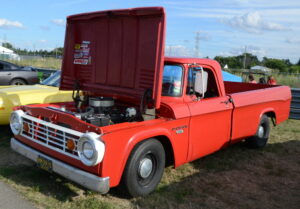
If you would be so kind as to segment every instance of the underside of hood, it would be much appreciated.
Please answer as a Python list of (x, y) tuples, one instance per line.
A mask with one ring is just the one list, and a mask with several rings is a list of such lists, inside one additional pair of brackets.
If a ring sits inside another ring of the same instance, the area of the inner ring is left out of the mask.
[(148, 7), (131, 9), (104, 11), (74, 15), (67, 18), (67, 27), (65, 41), (61, 83), (60, 90), (73, 90), (77, 88), (81, 90), (95, 93), (101, 95), (110, 95), (116, 98), (124, 98), (139, 103), (146, 91), (151, 90), (155, 108), (159, 108), (160, 104), (162, 76), (163, 70), (164, 45), (165, 37), (165, 13), (163, 8), (159, 7)]

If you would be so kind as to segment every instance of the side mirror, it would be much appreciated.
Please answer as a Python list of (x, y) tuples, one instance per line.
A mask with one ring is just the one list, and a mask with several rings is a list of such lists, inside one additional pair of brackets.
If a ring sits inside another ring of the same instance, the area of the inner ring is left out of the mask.
[(201, 70), (195, 72), (194, 87), (194, 91), (195, 93), (201, 95), (198, 97), (203, 98), (207, 90), (208, 73), (201, 68)]

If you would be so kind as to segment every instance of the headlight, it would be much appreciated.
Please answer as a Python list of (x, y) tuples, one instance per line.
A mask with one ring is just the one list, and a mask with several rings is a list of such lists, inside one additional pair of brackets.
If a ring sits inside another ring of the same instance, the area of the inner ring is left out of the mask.
[(22, 110), (19, 110), (12, 112), (10, 119), (10, 127), (14, 135), (17, 135), (21, 133), (23, 126), (23, 120), (21, 116), (25, 114)]
[(100, 140), (100, 136), (95, 133), (91, 132), (82, 135), (79, 140), (78, 145), (78, 153), (79, 157), (82, 162), (83, 163), (88, 166), (92, 166), (96, 165), (102, 161), (103, 159), (104, 154), (105, 150), (105, 146), (103, 142)]

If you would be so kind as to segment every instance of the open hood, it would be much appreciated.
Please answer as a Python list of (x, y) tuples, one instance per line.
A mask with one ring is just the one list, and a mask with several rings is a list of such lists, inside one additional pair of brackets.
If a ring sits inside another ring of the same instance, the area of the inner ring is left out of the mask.
[(139, 8), (119, 10), (104, 11), (75, 15), (67, 17), (67, 25), (64, 49), (64, 54), (60, 90), (73, 90), (76, 86), (82, 90), (96, 93), (100, 95), (110, 95), (116, 98), (123, 98), (139, 103), (146, 90), (151, 89), (155, 107), (159, 109), (160, 103), (164, 52), (165, 30), (165, 13), (163, 7), (149, 7), (145, 8)]

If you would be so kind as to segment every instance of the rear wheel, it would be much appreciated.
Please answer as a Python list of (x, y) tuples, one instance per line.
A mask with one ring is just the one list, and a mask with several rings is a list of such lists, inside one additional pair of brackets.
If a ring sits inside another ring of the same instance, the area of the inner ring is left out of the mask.
[(165, 165), (165, 151), (162, 145), (158, 140), (154, 139), (149, 139), (145, 141), (138, 144), (132, 152), (127, 162), (122, 181), (123, 185), (130, 195), (134, 197), (137, 196), (144, 196), (154, 191), (160, 181), (163, 174), (164, 169)]
[(246, 140), (247, 145), (252, 148), (261, 148), (265, 146), (268, 140), (270, 132), (270, 123), (269, 118), (265, 115), (263, 115), (261, 119), (256, 133), (254, 136), (250, 137), (247, 139)]
[(26, 82), (24, 80), (20, 79), (13, 79), (10, 83), (10, 85), (26, 85)]

